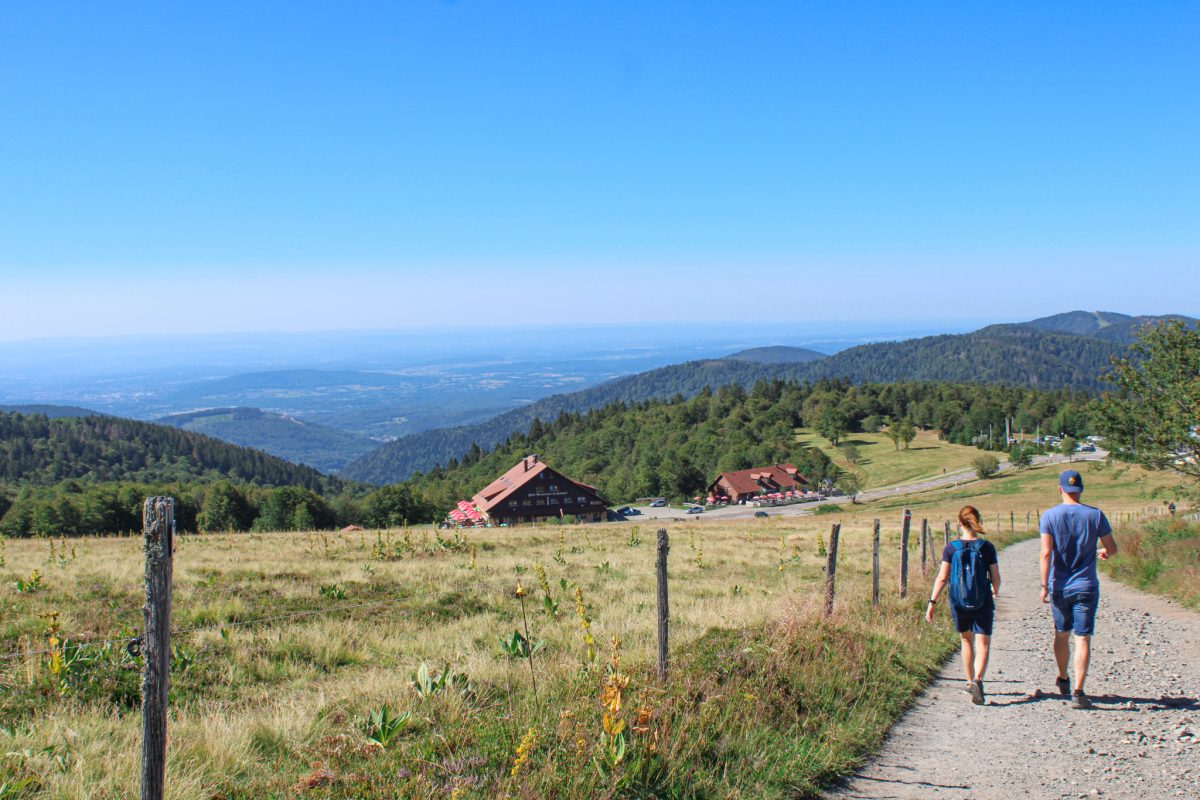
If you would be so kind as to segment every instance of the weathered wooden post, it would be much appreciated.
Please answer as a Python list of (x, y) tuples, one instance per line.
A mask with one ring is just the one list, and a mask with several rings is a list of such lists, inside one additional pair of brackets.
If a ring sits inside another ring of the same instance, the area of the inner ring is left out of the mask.
[(921, 554), (921, 573), (924, 577), (927, 572), (928, 552), (930, 548), (929, 533), (929, 526), (927, 518), (923, 518), (921, 528), (921, 540), (920, 544)]
[(908, 554), (910, 534), (911, 511), (905, 508), (903, 518), (901, 540), (901, 554), (899, 584), (899, 593), (901, 598), (905, 598), (907, 594), (908, 574)]
[(1031, 515), (1029, 511), (1027, 511), (1026, 516), (1026, 531), (1030, 530)]
[(944, 547), (949, 544), (951, 531), (951, 523), (947, 520), (944, 525)]
[(658, 529), (657, 534), (656, 565), (657, 585), (657, 670), (659, 683), (665, 683), (668, 677), (669, 665), (668, 625), (669, 617), (667, 560), (669, 549), (669, 537), (666, 529)]
[(873, 524), (872, 587), (872, 601), (873, 607), (878, 607), (879, 603), (880, 589), (880, 529), (881, 527), (879, 519), (875, 519)]
[(142, 688), (143, 710), (143, 738), (141, 800), (160, 800), (164, 798), (170, 656), (170, 637), (172, 590), (172, 552), (174, 533), (174, 498), (156, 496), (145, 499), (143, 511), (143, 529), (146, 560), (144, 620), (144, 632), (141, 646), (144, 659)]
[(835, 580), (837, 561), (838, 544), (841, 524), (836, 522), (832, 527), (828, 551), (825, 582), (825, 600), (824, 615), (826, 619), (832, 616), (835, 597)]
[(1010, 510), (1010, 533), (1015, 533), (1015, 512)]

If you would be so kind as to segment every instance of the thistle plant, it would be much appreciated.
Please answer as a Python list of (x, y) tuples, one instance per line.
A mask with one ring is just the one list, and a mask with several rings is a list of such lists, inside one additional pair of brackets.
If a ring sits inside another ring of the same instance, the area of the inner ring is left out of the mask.
[(827, 557), (827, 550), (824, 537), (819, 531), (816, 535), (817, 541), (817, 555), (820, 557)]
[(469, 569), (473, 571), (477, 570), (477, 548), (475, 544), (472, 543), (470, 551), (471, 556), (470, 561)]
[(0, 568), (4, 568), (7, 566), (6, 549), (6, 545), (7, 537), (0, 535)]
[(629, 538), (627, 542), (627, 546), (632, 548), (640, 546), (642, 542), (640, 538), (640, 531), (638, 526), (633, 526), (630, 531)]

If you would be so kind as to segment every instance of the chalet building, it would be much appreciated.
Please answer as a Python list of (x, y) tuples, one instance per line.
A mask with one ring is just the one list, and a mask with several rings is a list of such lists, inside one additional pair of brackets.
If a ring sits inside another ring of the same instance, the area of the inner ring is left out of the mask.
[(810, 483), (797, 469), (793, 464), (787, 463), (721, 473), (708, 489), (708, 496), (719, 499), (724, 498), (733, 504), (755, 499), (761, 496), (792, 491), (803, 491)]
[(473, 506), (494, 524), (511, 524), (535, 522), (571, 516), (586, 522), (600, 522), (606, 519), (608, 502), (600, 496), (594, 487), (571, 480), (542, 462), (537, 455), (529, 455), (474, 496), (472, 500)]

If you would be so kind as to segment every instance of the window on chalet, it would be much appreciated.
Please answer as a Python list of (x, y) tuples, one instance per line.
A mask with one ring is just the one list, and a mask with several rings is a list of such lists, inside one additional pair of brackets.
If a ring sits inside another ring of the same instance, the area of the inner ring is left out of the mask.
[(552, 492), (558, 491), (558, 486), (556, 485), (548, 485), (548, 490)]

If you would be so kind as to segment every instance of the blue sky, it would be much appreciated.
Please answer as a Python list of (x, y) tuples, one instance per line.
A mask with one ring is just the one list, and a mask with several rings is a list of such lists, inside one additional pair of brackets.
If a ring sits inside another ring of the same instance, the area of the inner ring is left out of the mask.
[(404, 3), (19, 4), (6, 7), (0, 30), (0, 340), (59, 335), (345, 328), (646, 320), (1017, 319), (1076, 308), (1200, 314), (1200, 96), (1200, 5), (1176, 3), (710, 3), (418, 2)]

